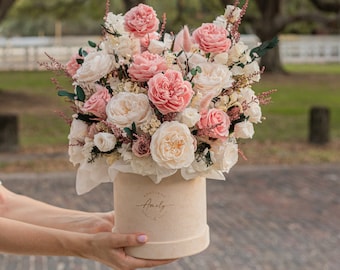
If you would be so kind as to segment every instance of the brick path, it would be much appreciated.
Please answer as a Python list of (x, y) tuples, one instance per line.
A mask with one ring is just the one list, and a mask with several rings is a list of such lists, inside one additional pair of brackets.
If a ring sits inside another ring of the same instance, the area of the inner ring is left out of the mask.
[[(236, 166), (228, 177), (228, 181), (208, 181), (208, 221), (211, 232), (211, 244), (207, 250), (197, 255), (181, 259), (170, 265), (160, 267), (156, 270), (286, 270), (340, 270), (340, 164), (315, 166), (310, 165), (296, 166)], [(0, 174), (5, 185), (12, 190), (60, 206), (91, 211), (107, 211), (112, 209), (111, 184), (103, 184), (93, 191), (83, 196), (76, 196), (74, 190), (74, 173), (66, 173), (57, 174)], [(97, 263), (75, 258), (0, 255), (0, 270), (76, 270), (80, 269), (107, 270), (108, 268)]]

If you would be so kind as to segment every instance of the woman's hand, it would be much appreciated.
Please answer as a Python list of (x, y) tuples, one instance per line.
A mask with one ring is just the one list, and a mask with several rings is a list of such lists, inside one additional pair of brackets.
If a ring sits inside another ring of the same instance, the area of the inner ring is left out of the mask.
[(135, 258), (128, 255), (124, 252), (124, 247), (137, 246), (144, 245), (147, 241), (147, 236), (143, 234), (127, 234), (105, 233), (99, 233), (93, 235), (88, 246), (88, 250), (85, 251), (89, 253), (82, 255), (87, 258), (91, 258), (104, 264), (116, 270), (133, 270), (137, 268), (145, 268), (157, 266), (170, 263), (175, 260), (148, 260)]

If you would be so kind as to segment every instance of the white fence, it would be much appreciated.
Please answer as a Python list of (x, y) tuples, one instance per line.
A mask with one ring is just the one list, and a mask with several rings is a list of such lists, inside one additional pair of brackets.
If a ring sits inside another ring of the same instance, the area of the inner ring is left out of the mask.
[[(98, 41), (100, 37), (66, 37), (60, 40), (56, 40), (53, 38), (40, 38), (36, 37), (24, 38), (14, 38), (6, 39), (0, 37), (0, 70), (34, 70), (41, 69), (39, 63), (49, 61), (45, 53), (57, 58), (60, 63), (66, 63), (71, 56), (82, 46), (87, 46), (87, 40)], [(281, 59), (283, 63), (340, 63), (340, 36), (280, 36), (280, 49)], [(258, 41), (256, 37), (251, 35), (241, 36), (245, 43), (249, 44), (249, 46), (255, 46)]]

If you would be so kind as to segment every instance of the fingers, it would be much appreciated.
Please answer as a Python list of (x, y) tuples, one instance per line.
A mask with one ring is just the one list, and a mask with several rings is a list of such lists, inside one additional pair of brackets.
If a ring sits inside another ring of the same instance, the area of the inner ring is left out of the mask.
[(175, 261), (175, 259), (163, 260), (150, 260), (140, 259), (128, 256), (127, 255), (128, 264), (133, 267), (136, 268), (146, 268), (158, 266), (171, 263)]
[(112, 234), (114, 237), (114, 244), (116, 248), (119, 248), (133, 246), (137, 246), (145, 244), (147, 241), (148, 240), (146, 235), (144, 234)]

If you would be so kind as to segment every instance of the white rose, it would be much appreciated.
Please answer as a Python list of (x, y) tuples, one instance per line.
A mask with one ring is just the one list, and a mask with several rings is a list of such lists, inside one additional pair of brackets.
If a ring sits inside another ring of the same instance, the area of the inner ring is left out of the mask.
[(235, 126), (234, 131), (234, 135), (236, 138), (240, 138), (245, 139), (252, 138), (254, 134), (254, 127), (252, 123), (248, 121), (242, 121), (244, 122), (237, 123)]
[(260, 105), (256, 102), (255, 101), (251, 103), (250, 103), (248, 108), (244, 111), (244, 114), (248, 117), (249, 117), (248, 121), (252, 123), (260, 123), (262, 118), (262, 113)]
[(121, 34), (126, 33), (125, 29), (124, 28), (124, 16), (121, 14), (116, 15), (111, 12), (109, 12), (106, 17), (105, 25), (106, 29), (110, 30), (113, 33), (117, 32), (117, 33)]
[(152, 137), (150, 147), (152, 159), (160, 166), (164, 167), (168, 169), (179, 169), (183, 167), (188, 167), (194, 161), (195, 157), (194, 153), (195, 151), (195, 146), (194, 139), (190, 132), (189, 128), (184, 124), (180, 123), (176, 121), (170, 122), (164, 122), (154, 134)]
[(161, 41), (153, 39), (151, 39), (148, 47), (148, 51), (151, 53), (155, 54), (159, 54), (159, 55), (163, 53), (167, 48), (165, 43)]
[(259, 64), (255, 61), (253, 61), (253, 62), (244, 66), (244, 72), (246, 76), (250, 77), (250, 80), (254, 82), (259, 82), (260, 80), (261, 74)]
[(68, 136), (68, 139), (72, 139), (77, 140), (80, 142), (84, 142), (86, 135), (87, 137), (88, 131), (88, 125), (84, 121), (76, 119), (76, 115), (75, 115), (72, 121), (70, 129), (70, 132)]
[(190, 108), (186, 108), (183, 112), (179, 113), (179, 120), (180, 122), (185, 124), (186, 125), (190, 128), (194, 126), (200, 119), (201, 116), (200, 115), (197, 109), (188, 107)]
[(202, 71), (195, 75), (192, 81), (194, 84), (194, 90), (199, 92), (204, 95), (213, 93), (216, 96), (220, 94), (223, 89), (227, 89), (232, 86), (233, 79), (232, 78), (232, 74), (227, 66), (219, 64), (211, 63), (206, 63), (199, 65)]
[(119, 61), (123, 63), (129, 64), (129, 61), (133, 55), (141, 53), (140, 52), (140, 40), (137, 38), (131, 38), (128, 36), (120, 36), (118, 40), (118, 42), (115, 47), (115, 52), (119, 57)]
[(190, 69), (195, 68), (198, 66), (199, 66), (204, 63), (207, 63), (207, 59), (203, 56), (196, 53), (186, 52), (181, 54), (177, 57), (177, 61), (182, 70), (186, 70), (188, 64)]
[(117, 140), (115, 136), (113, 134), (104, 132), (101, 132), (94, 135), (94, 145), (102, 152), (107, 152), (111, 150), (115, 147)]
[(243, 56), (248, 48), (248, 46), (244, 44), (244, 43), (240, 41), (230, 48), (229, 53), (228, 65), (230, 65), (233, 63), (239, 62), (241, 57)]
[(234, 23), (238, 21), (240, 19), (242, 10), (238, 7), (236, 7), (233, 5), (227, 5), (225, 11), (224, 16), (229, 22)]
[(213, 144), (211, 146), (211, 155), (214, 165), (213, 165), (215, 169), (223, 171), (228, 173), (231, 168), (237, 163), (238, 159), (238, 144), (232, 141), (222, 141), (218, 140)]
[(242, 101), (246, 101), (247, 104), (251, 102), (255, 99), (256, 99), (255, 93), (251, 88), (247, 87), (246, 88), (242, 88), (240, 91), (241, 98), (240, 99), (241, 103)]
[(214, 56), (214, 62), (218, 64), (227, 65), (228, 63), (229, 54), (226, 52), (222, 53), (220, 53)]
[(80, 68), (78, 69), (76, 74), (74, 75), (74, 79), (79, 80), (77, 81), (88, 83), (95, 82), (105, 76), (113, 69), (115, 61), (114, 56), (107, 53), (103, 51), (97, 51), (91, 52), (85, 57), (84, 56), (84, 61)]
[(221, 15), (217, 17), (216, 18), (213, 22), (213, 24), (214, 24), (223, 28), (226, 28), (227, 26), (227, 22), (225, 17)]
[(152, 110), (149, 103), (148, 97), (144, 94), (138, 94), (126, 92), (121, 92), (111, 98), (106, 107), (107, 121), (121, 128), (127, 127), (131, 127), (133, 122), (138, 126), (142, 125), (150, 120), (152, 114)]

